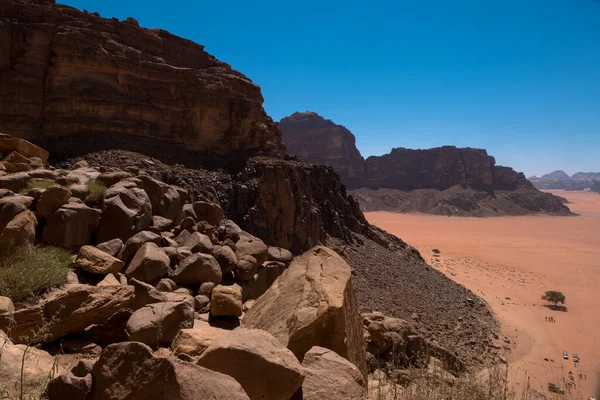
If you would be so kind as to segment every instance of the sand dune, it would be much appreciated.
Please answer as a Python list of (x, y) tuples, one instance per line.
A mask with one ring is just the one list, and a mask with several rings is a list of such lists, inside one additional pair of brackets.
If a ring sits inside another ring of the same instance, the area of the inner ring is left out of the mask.
[[(551, 191), (568, 199), (570, 208), (581, 216), (570, 217), (533, 216), (486, 218), (465, 218), (379, 212), (366, 213), (367, 219), (372, 223), (398, 236), (419, 249), (428, 262), (454, 280), (468, 287), (489, 302), (502, 325), (502, 334), (505, 339), (506, 355), (516, 388), (524, 386), (525, 373), (532, 375), (531, 386), (544, 391), (550, 381), (564, 386), (563, 378), (568, 380), (571, 371), (578, 395), (586, 399), (593, 394), (599, 395), (600, 369), (600, 195), (588, 192)], [(544, 290), (560, 290), (566, 295), (568, 312), (551, 311), (540, 298)], [(572, 353), (578, 353), (581, 361), (577, 366), (572, 360)], [(441, 251), (440, 257), (434, 257), (432, 251), (435, 247)], [(563, 360), (562, 351), (569, 352), (569, 361)], [(545, 317), (554, 317), (556, 322), (546, 322)]]

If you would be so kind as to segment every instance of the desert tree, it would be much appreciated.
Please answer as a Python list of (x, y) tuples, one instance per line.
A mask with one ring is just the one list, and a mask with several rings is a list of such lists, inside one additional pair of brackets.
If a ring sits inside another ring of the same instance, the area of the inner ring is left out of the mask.
[(558, 303), (565, 304), (566, 299), (565, 295), (561, 292), (557, 291), (547, 291), (542, 295), (541, 299), (550, 302), (554, 303), (554, 306), (557, 307)]

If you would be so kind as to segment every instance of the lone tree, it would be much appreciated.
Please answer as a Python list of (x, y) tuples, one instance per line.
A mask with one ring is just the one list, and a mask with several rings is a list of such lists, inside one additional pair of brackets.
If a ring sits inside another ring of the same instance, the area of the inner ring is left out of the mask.
[(564, 304), (566, 300), (566, 299), (565, 295), (561, 292), (557, 291), (546, 291), (544, 295), (542, 295), (541, 299), (550, 302), (554, 303), (554, 307), (557, 307), (558, 303)]

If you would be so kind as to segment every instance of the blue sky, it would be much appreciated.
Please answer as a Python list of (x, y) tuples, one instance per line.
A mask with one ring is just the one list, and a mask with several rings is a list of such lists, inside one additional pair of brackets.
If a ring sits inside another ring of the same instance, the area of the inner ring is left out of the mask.
[(486, 148), (499, 164), (511, 166), (530, 175), (563, 169), (570, 174), (579, 171), (600, 171), (600, 0), (535, 0), (375, 1), (331, 0), (292, 2), (279, 1), (103, 0), (61, 0), (67, 4), (121, 20), (133, 15), (144, 27), (159, 27), (205, 45), (207, 51), (245, 74), (262, 87), (266, 111), (276, 120), (297, 111), (314, 111), (350, 129), (357, 136), (357, 145), (364, 156), (385, 154), (393, 147), (428, 148), (447, 144)]

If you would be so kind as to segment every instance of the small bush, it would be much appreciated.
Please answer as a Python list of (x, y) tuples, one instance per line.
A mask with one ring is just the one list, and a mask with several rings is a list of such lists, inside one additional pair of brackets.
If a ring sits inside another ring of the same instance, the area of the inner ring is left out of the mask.
[(85, 199), (86, 203), (98, 204), (101, 200), (105, 193), (108, 188), (102, 183), (94, 180), (88, 183), (87, 187), (88, 193)]
[(49, 179), (38, 179), (36, 180), (32, 180), (27, 183), (27, 187), (20, 192), (20, 194), (27, 194), (30, 190), (35, 189), (46, 189), (51, 186), (56, 184), (57, 183), (53, 180)]
[(433, 251), (432, 252), (436, 254), (440, 254), (441, 252), (439, 249), (435, 248), (431, 250)]
[(29, 244), (7, 247), (0, 250), (0, 296), (10, 297), (14, 303), (21, 303), (33, 300), (49, 288), (63, 284), (66, 280), (71, 262), (71, 253), (65, 249), (48, 246), (36, 246)]

